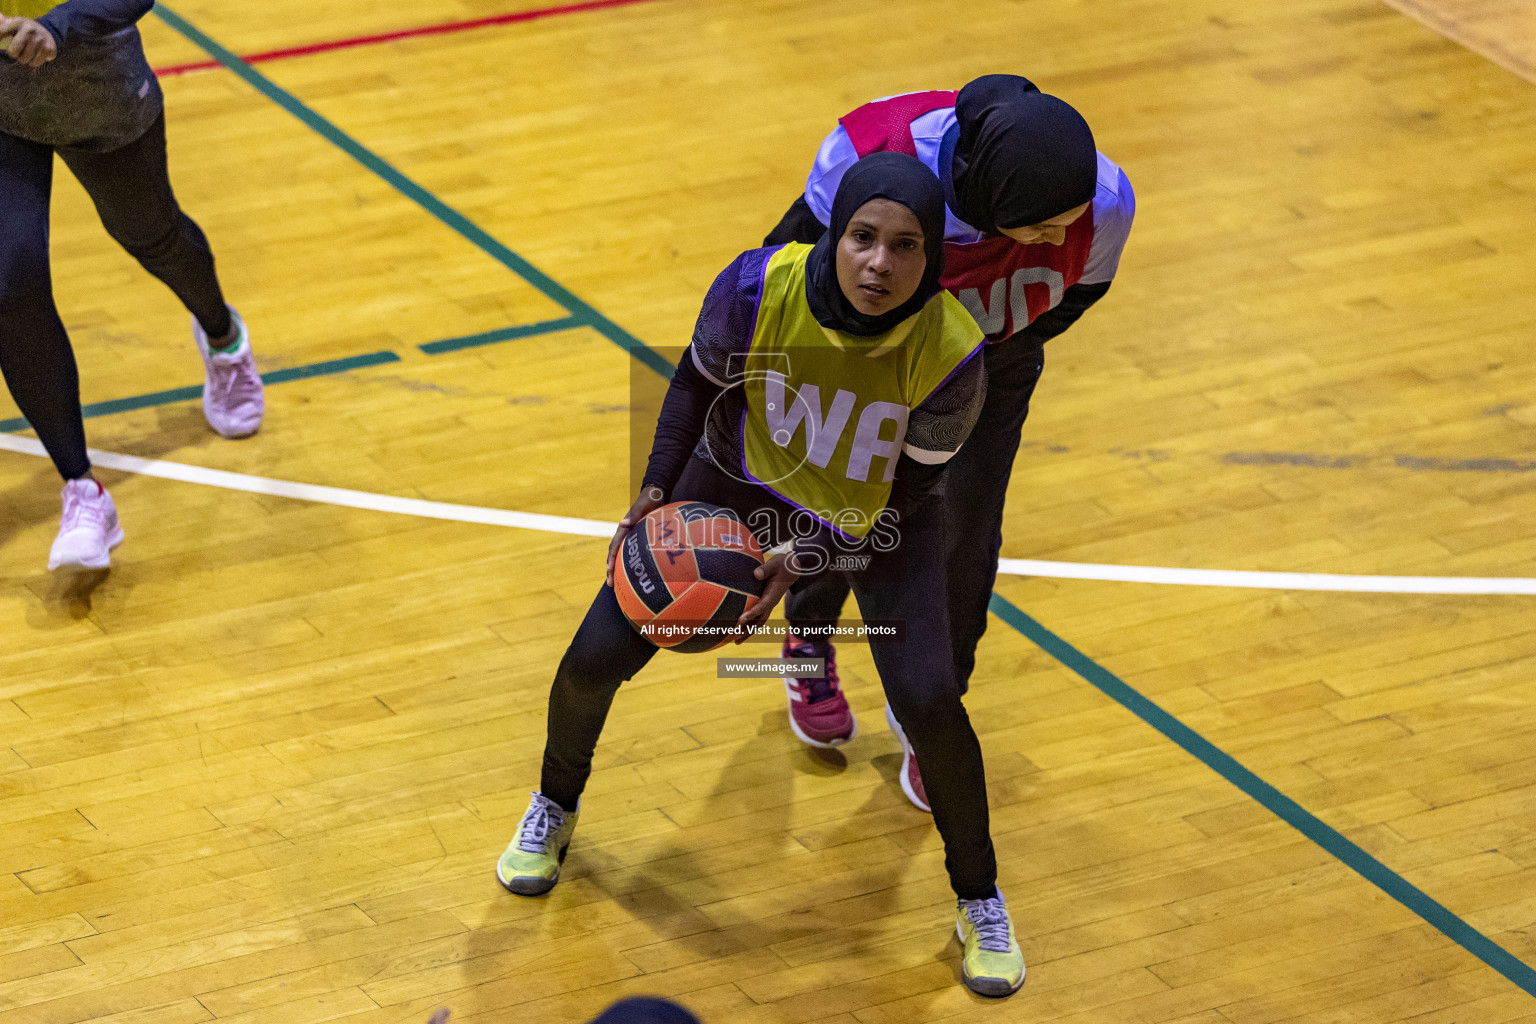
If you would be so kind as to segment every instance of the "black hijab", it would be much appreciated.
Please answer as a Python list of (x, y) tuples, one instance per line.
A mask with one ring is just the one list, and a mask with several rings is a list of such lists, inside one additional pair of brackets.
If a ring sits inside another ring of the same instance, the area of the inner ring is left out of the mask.
[[(938, 292), (942, 269), (945, 216), (944, 192), (936, 176), (915, 157), (882, 151), (862, 158), (844, 174), (833, 201), (830, 225), (808, 256), (806, 290), (808, 303), (815, 319), (824, 327), (864, 338), (883, 334), (917, 312)], [(916, 292), (897, 308), (878, 316), (863, 315), (845, 297), (837, 280), (836, 249), (853, 215), (867, 202), (882, 197), (906, 207), (914, 213), (923, 231), (926, 269)]]
[(951, 166), (954, 195), (961, 205), (954, 211), (971, 225), (987, 233), (1037, 224), (1091, 201), (1096, 192), (1097, 156), (1092, 131), (1079, 113), (1064, 101), (1041, 92), (1027, 78), (998, 74), (979, 77), (960, 90), (956, 105), (959, 133)]

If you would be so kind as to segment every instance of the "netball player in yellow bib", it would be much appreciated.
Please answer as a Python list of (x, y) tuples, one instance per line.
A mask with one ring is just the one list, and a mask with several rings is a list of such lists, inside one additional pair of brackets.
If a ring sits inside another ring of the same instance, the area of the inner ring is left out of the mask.
[(48, 229), (55, 152), (88, 192), (108, 233), (179, 298), (193, 316), (193, 337), (205, 364), (204, 411), (210, 426), (224, 437), (244, 437), (258, 430), (264, 410), (263, 391), (243, 321), (225, 303), (206, 237), (178, 205), (168, 175), (162, 94), (144, 55), (136, 24), (153, 6), (152, 0), (0, 0), (0, 374), (64, 480), (60, 528), (50, 554), (49, 568), (105, 568), (123, 535), (112, 499), (92, 475), (86, 446), (75, 357), (52, 295)]
[(863, 159), (843, 177), (827, 231), (815, 245), (792, 244), (742, 253), (715, 281), (665, 399), (641, 495), (622, 521), (609, 552), (609, 575), (557, 669), (551, 693), (541, 787), (497, 866), (498, 881), (512, 892), (531, 896), (556, 884), (604, 721), (619, 685), (642, 668), (657, 651), (622, 615), (612, 584), (613, 559), (627, 530), (647, 512), (669, 501), (701, 501), (735, 510), (765, 546), (790, 545), (757, 571), (767, 584), (763, 596), (740, 617), (744, 628), (761, 623), (797, 577), (827, 572), (846, 572), (865, 618), (904, 627), (904, 635), (871, 639), (871, 647), (893, 714), (920, 755), (954, 893), (966, 984), (985, 995), (1009, 995), (1023, 983), (1024, 964), (996, 878), (981, 752), (954, 678), (946, 616), (943, 523), (935, 490), (944, 466), (969, 435), (985, 397), (981, 331), (962, 305), (938, 286), (943, 260), (944, 200), (937, 177), (912, 157), (885, 152)]

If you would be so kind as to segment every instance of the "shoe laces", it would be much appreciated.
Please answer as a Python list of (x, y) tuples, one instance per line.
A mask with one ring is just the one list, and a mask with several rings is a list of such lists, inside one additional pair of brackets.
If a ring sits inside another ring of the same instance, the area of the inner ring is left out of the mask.
[(790, 645), (787, 653), (794, 657), (812, 658), (820, 656), (824, 658), (824, 678), (796, 677), (796, 685), (805, 695), (805, 703), (810, 706), (832, 698), (838, 694), (840, 682), (836, 667), (835, 658), (830, 645), (818, 645), (813, 642), (804, 641)]
[(255, 371), (249, 348), (237, 358), (221, 358), (216, 354), (209, 356), (209, 386), (213, 391), (213, 398), (223, 406), (238, 406), (256, 398), (261, 389), (260, 378)]
[(90, 488), (71, 486), (77, 481), (71, 481), (71, 485), (64, 488), (60, 533), (86, 526), (104, 528), (108, 525), (109, 519), (106, 502), (97, 500), (106, 494), (99, 484), (86, 480)]
[(1000, 894), (989, 898), (978, 900), (958, 900), (976, 930), (980, 949), (991, 952), (1008, 952), (1011, 948), (1011, 928), (1004, 900)]
[(517, 844), (520, 851), (538, 854), (546, 853), (550, 835), (562, 826), (564, 821), (564, 811), (553, 801), (535, 791), (532, 803), (522, 819), (519, 828)]

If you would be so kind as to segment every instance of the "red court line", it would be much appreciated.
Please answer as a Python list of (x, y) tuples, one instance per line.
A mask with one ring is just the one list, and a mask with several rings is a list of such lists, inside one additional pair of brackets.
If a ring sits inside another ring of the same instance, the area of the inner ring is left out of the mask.
[[(487, 27), (525, 22), (556, 16), (648, 3), (654, 0), (584, 0), (579, 2), (517, 12), (464, 21), (453, 22), (268, 51), (242, 56), (242, 60), (252, 64), (420, 37), (448, 34)], [(205, 60), (155, 69), (155, 75), (163, 78), (222, 67), (216, 60)]]

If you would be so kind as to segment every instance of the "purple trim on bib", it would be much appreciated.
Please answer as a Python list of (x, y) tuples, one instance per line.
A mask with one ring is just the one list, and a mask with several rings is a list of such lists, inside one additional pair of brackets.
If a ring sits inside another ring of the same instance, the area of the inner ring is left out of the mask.
[(951, 381), (968, 363), (987, 347), (988, 342), (984, 340), (953, 368), (952, 371), (918, 402), (910, 408), (914, 411)]

